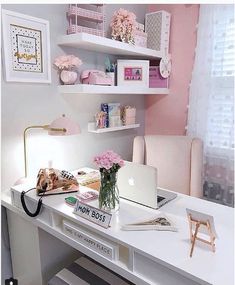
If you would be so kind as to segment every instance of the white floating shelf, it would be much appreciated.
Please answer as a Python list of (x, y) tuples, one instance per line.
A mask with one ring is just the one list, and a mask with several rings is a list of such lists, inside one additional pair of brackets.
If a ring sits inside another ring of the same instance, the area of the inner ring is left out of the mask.
[(124, 95), (133, 94), (153, 94), (157, 95), (162, 94), (169, 94), (169, 89), (167, 88), (147, 88), (135, 86), (108, 86), (94, 85), (80, 84), (77, 84), (73, 85), (62, 85), (58, 86), (59, 91), (60, 93), (71, 94), (126, 94)]
[(94, 125), (94, 123), (88, 123), (88, 132), (95, 133), (103, 133), (117, 131), (129, 129), (134, 129), (139, 127), (141, 125), (139, 124), (135, 124), (123, 126), (118, 127), (114, 127), (98, 129), (92, 129), (92, 128)]
[(162, 53), (158, 51), (129, 44), (110, 39), (109, 38), (101, 37), (85, 33), (78, 33), (76, 34), (72, 34), (59, 37), (57, 44), (60, 45), (67, 46), (77, 48), (103, 53), (118, 55), (122, 55), (139, 57), (143, 57), (146, 59), (154, 59), (163, 57)]

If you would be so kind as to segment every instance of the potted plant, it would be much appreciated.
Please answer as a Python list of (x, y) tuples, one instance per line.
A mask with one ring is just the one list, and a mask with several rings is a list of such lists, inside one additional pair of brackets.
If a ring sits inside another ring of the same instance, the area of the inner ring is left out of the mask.
[(73, 84), (76, 82), (77, 78), (78, 75), (76, 70), (82, 63), (82, 61), (77, 57), (73, 55), (62, 55), (55, 58), (54, 64), (58, 69), (60, 73), (60, 78), (64, 84)]

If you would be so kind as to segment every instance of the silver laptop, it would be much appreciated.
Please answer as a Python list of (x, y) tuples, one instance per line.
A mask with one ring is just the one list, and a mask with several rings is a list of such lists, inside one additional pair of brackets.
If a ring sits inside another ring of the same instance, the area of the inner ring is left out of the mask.
[(143, 205), (157, 209), (178, 196), (172, 192), (157, 188), (157, 169), (151, 166), (143, 165), (130, 162), (125, 162), (125, 166), (118, 170), (117, 186), (118, 185), (120, 197), (124, 198)]

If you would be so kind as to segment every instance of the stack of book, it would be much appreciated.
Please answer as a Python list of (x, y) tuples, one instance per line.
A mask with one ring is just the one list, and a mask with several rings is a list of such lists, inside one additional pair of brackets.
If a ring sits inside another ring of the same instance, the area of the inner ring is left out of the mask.
[(117, 127), (122, 126), (121, 116), (120, 111), (120, 103), (102, 103), (101, 106), (101, 111), (106, 113), (106, 117), (104, 127)]
[(78, 172), (75, 176), (79, 184), (80, 185), (85, 186), (91, 188), (95, 190), (99, 190), (100, 186), (100, 175), (99, 171), (84, 172), (82, 171), (83, 172)]

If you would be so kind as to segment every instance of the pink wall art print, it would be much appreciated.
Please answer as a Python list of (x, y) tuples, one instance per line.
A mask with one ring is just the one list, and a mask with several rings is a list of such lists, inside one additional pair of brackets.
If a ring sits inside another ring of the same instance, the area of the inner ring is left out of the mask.
[(142, 68), (140, 67), (125, 67), (124, 70), (124, 80), (129, 81), (138, 81), (142, 80)]

